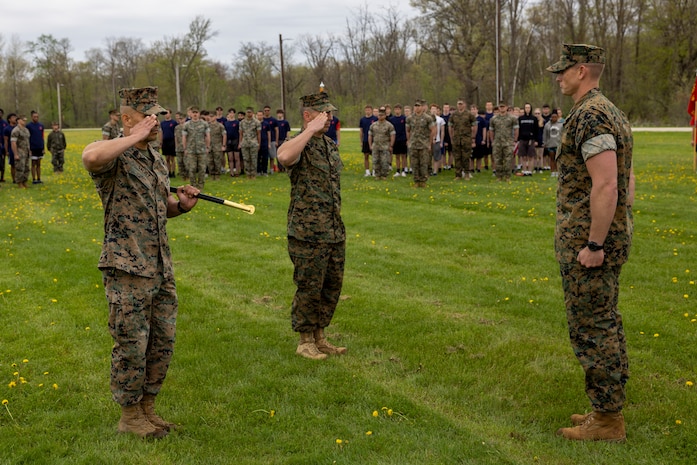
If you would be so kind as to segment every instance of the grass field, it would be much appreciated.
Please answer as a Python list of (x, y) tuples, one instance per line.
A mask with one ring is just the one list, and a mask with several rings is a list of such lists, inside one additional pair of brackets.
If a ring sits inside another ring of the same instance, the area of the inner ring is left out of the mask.
[(250, 181), (226, 179), (205, 184), (208, 193), (257, 206), (255, 216), (202, 201), (192, 213), (168, 222), (180, 301), (176, 354), (158, 402), (161, 415), (183, 426), (162, 441), (150, 442), (115, 433), (120, 410), (111, 399), (108, 380), (111, 340), (106, 328), (107, 306), (97, 264), (103, 235), (103, 212), (92, 182), (79, 161), (83, 146), (99, 136), (99, 131), (69, 131), (66, 173), (53, 176), (45, 159), (45, 184), (22, 192), (6, 182), (0, 189), (0, 400), (0, 464), (563, 464), (687, 464), (697, 462), (697, 392), (695, 366), (697, 278), (697, 189), (687, 133), (635, 133), (636, 204), (634, 249), (622, 275), (620, 303), (627, 334), (631, 370), (625, 414), (629, 436), (626, 444), (571, 443), (554, 436), (556, 428), (569, 425), (569, 414), (587, 411), (582, 372), (569, 346), (558, 268), (552, 251), (556, 180), (545, 175), (514, 179), (510, 184), (495, 183), (489, 172), (478, 174), (473, 181), (456, 183), (449, 173), (432, 178), (427, 189), (413, 190), (410, 177), (380, 182), (364, 177), (356, 132), (343, 134), (343, 214), (347, 229), (347, 264), (343, 296), (328, 334), (333, 341), (349, 347), (349, 355), (315, 363), (295, 356), (296, 336), (290, 329), (289, 310), (294, 289), (285, 236), (289, 183), (285, 174)]

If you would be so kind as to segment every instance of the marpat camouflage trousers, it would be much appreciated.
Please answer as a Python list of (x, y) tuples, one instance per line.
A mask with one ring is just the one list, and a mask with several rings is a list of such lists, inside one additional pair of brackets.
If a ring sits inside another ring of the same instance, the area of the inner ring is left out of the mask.
[(603, 265), (596, 268), (586, 268), (577, 263), (560, 265), (564, 293), (570, 339), (573, 350), (585, 373), (585, 390), (594, 410), (602, 412), (616, 412), (622, 410), (625, 399), (625, 385), (629, 377), (629, 369), (625, 336), (621, 315), (618, 310), (619, 278), (622, 265), (612, 266)]
[(208, 160), (208, 153), (194, 153), (186, 152), (184, 160), (187, 172), (191, 185), (203, 191), (203, 189), (205, 182), (205, 177)]
[(392, 156), (389, 150), (385, 149), (385, 150), (373, 148), (372, 152), (374, 172), (376, 177), (385, 177), (389, 175), (391, 168), (391, 158)]
[(471, 139), (465, 139), (461, 140), (452, 140), (452, 152), (454, 160), (455, 177), (461, 177), (463, 171), (468, 172), (470, 171), (470, 160), (472, 152)]
[(494, 143), (492, 149), (492, 157), (493, 167), (496, 172), (497, 179), (509, 179), (511, 175), (513, 156), (513, 146), (508, 143)]
[(413, 178), (414, 182), (427, 182), (429, 178), (429, 165), (432, 153), (430, 149), (426, 148), (420, 149), (411, 148), (409, 151), (409, 155), (411, 158), (411, 165), (413, 173)]
[(111, 388), (113, 400), (122, 406), (128, 406), (139, 402), (144, 393), (157, 395), (166, 376), (173, 352), (178, 302), (174, 280), (164, 280), (160, 272), (154, 279), (136, 276), (111, 268), (102, 270), (106, 296), (109, 304), (109, 329), (114, 341), (111, 366)]
[(299, 240), (293, 237), (288, 237), (288, 251), (294, 266), (294, 282), (297, 288), (292, 304), (291, 317), (292, 329), (297, 332), (311, 332), (317, 329), (329, 326), (341, 294), (343, 279), (345, 259), (345, 241), (337, 243), (315, 243)]

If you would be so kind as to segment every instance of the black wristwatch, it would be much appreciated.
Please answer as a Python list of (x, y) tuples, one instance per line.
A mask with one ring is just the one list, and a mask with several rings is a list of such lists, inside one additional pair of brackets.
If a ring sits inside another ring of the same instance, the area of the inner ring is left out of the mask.
[(588, 241), (586, 245), (591, 252), (594, 252), (599, 251), (604, 249), (603, 245), (597, 244), (596, 242), (592, 241)]
[(181, 202), (178, 202), (177, 204), (177, 208), (180, 214), (185, 214), (189, 212), (191, 210), (187, 210), (182, 207)]

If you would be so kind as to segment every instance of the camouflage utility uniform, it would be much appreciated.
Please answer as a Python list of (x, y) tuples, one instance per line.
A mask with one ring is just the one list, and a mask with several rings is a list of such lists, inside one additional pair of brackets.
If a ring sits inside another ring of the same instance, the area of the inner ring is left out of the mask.
[(208, 159), (209, 147), (206, 146), (206, 136), (210, 131), (208, 123), (202, 120), (195, 121), (191, 120), (184, 124), (182, 135), (186, 137), (185, 164), (189, 179), (192, 185), (197, 188), (202, 190), (205, 183), (205, 175)]
[(210, 142), (211, 146), (208, 166), (209, 172), (212, 176), (217, 176), (221, 174), (221, 171), (224, 164), (223, 140), (226, 133), (224, 126), (216, 120), (209, 122), (210, 130)]
[(343, 167), (337, 146), (328, 136), (312, 136), (303, 150), (298, 161), (287, 169), (291, 183), (291, 198), (288, 213), (288, 248), (290, 257), (294, 265), (294, 280), (297, 290), (292, 303), (292, 327), (294, 331), (304, 333), (327, 327), (331, 321), (338, 302), (342, 287), (345, 258), (345, 229), (341, 216), (340, 174)]
[(257, 172), (257, 159), (259, 148), (259, 140), (258, 135), (261, 129), (261, 123), (254, 117), (252, 118), (245, 118), (240, 121), (239, 128), (242, 139), (240, 143), (245, 173), (249, 176), (254, 176)]
[(64, 159), (64, 155), (66, 147), (67, 146), (65, 136), (63, 132), (59, 130), (60, 131), (53, 131), (48, 135), (47, 142), (47, 149), (52, 155), (52, 164), (54, 172), (63, 172)]
[(420, 115), (413, 114), (407, 118), (406, 123), (409, 136), (409, 152), (411, 159), (411, 165), (415, 183), (424, 183), (428, 181), (429, 173), (429, 164), (432, 153), (432, 147), (431, 130), (435, 125), (434, 118), (425, 112)]
[(452, 129), (451, 143), (454, 159), (455, 177), (462, 177), (462, 172), (470, 173), (470, 160), (472, 153), (472, 127), (477, 124), (476, 119), (469, 111), (458, 112), (451, 113), (448, 124)]
[(369, 132), (369, 136), (372, 136), (372, 148), (373, 164), (375, 172), (375, 176), (379, 178), (384, 178), (389, 174), (391, 167), (391, 159), (392, 155), (391, 148), (391, 142), (392, 138), (396, 133), (394, 126), (386, 120), (382, 121), (378, 120), (370, 126)]
[[(555, 239), (556, 256), (560, 266), (565, 297), (570, 338), (573, 349), (584, 370), (586, 378), (586, 391), (595, 412), (616, 412), (622, 409), (625, 399), (625, 384), (629, 376), (625, 336), (621, 316), (618, 310), (619, 278), (622, 265), (627, 261), (632, 239), (633, 223), (632, 212), (628, 197), (632, 157), (633, 139), (631, 129), (625, 115), (596, 88), (590, 91), (575, 104), (565, 121), (557, 157), (559, 176), (557, 195), (557, 217)], [(591, 177), (586, 167), (586, 160), (607, 150), (615, 151), (617, 156), (618, 199), (613, 220), (603, 245), (605, 257), (601, 267), (587, 268), (576, 261), (579, 251), (585, 247), (590, 234), (591, 218)]]
[(30, 159), (31, 155), (29, 142), (30, 140), (30, 131), (25, 127), (21, 127), (19, 122), (12, 131), (10, 137), (10, 144), (12, 141), (16, 142), (17, 149), (14, 154), (15, 178), (14, 176), (15, 183), (24, 183), (28, 180), (30, 169)]
[(177, 160), (177, 167), (181, 176), (184, 178), (188, 178), (188, 176), (185, 164), (184, 147), (183, 149), (182, 135), (184, 124), (179, 124), (174, 128), (175, 140), (175, 152)]
[(102, 128), (102, 135), (108, 138), (108, 140), (115, 139), (120, 136), (120, 132), (118, 124), (112, 124), (110, 119)]
[(492, 144), (492, 159), (497, 179), (502, 180), (506, 180), (510, 179), (513, 159), (514, 137), (514, 132), (518, 127), (518, 119), (510, 114), (504, 115), (496, 115), (490, 121), (489, 125), (494, 138)]
[(168, 170), (161, 157), (149, 145), (146, 151), (132, 147), (98, 172), (90, 173), (94, 181), (105, 212), (105, 236), (98, 266), (102, 271), (106, 294), (109, 305), (109, 329), (115, 343), (112, 351), (111, 388), (113, 399), (123, 407), (139, 403), (143, 394), (157, 395), (164, 380), (171, 360), (175, 336), (175, 324), (178, 304), (166, 229), (169, 188)]

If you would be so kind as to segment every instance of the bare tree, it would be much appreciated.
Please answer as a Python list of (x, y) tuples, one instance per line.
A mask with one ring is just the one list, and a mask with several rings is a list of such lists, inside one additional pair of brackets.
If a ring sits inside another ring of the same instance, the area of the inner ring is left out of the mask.
[(2, 63), (2, 70), (3, 80), (10, 88), (9, 90), (14, 111), (18, 111), (27, 98), (27, 88), (31, 65), (25, 57), (24, 45), (17, 35), (12, 35), (10, 42)]
[(344, 71), (338, 76), (346, 79), (346, 83), (339, 81), (337, 87), (346, 89), (354, 101), (365, 101), (368, 67), (372, 49), (370, 32), (372, 23), (372, 19), (369, 14), (366, 7), (361, 7), (351, 18), (346, 20), (346, 30), (344, 36), (344, 40), (339, 43), (344, 63)]
[(254, 43), (250, 42), (244, 42), (240, 45), (234, 64), (233, 62), (234, 75), (241, 80), (246, 88), (247, 94), (253, 98), (256, 102), (263, 102), (269, 100), (269, 94), (267, 87), (271, 79), (272, 64), (275, 53), (274, 49), (265, 42)]
[(413, 41), (414, 29), (407, 21), (403, 19), (395, 8), (388, 7), (385, 14), (378, 15), (378, 20), (372, 23), (373, 48), (374, 52), (373, 57), (377, 85), (383, 96), (387, 95), (389, 89), (394, 83), (407, 69), (409, 65), (409, 48)]
[(71, 105), (75, 119), (79, 117), (74, 98), (71, 71), (72, 60), (69, 55), (72, 48), (68, 38), (57, 39), (50, 35), (42, 34), (36, 41), (28, 43), (28, 51), (34, 58), (34, 71), (41, 83), (43, 92), (47, 95), (50, 107), (52, 111), (51, 117), (58, 121), (58, 107), (53, 104), (58, 100), (53, 96), (57, 85), (64, 85), (67, 90), (65, 101), (66, 105)]
[[(418, 25), (417, 40), (422, 50), (444, 60), (459, 79), (462, 87), (457, 89), (458, 95), (472, 100), (478, 86), (474, 74), (476, 65), (482, 53), (487, 46), (492, 46), (492, 26), (495, 22), (495, 0), (412, 0), (411, 4), (421, 10), (423, 15)], [(493, 64), (489, 69), (494, 69)]]
[(314, 36), (308, 35), (302, 35), (299, 39), (301, 50), (308, 61), (308, 65), (312, 71), (312, 75), (317, 84), (323, 81), (330, 85), (330, 77), (329, 73), (333, 63), (335, 63), (334, 48), (338, 41), (331, 35), (324, 37), (318, 35)]

